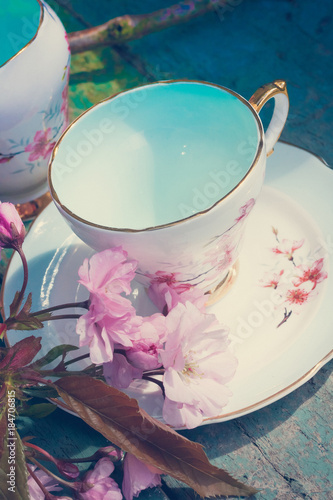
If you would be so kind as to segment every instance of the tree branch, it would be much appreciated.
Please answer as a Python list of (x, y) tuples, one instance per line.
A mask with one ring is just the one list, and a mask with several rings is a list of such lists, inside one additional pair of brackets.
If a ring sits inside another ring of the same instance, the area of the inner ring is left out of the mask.
[(213, 10), (224, 4), (226, 0), (184, 0), (178, 4), (146, 14), (136, 15), (126, 15), (115, 18), (101, 25), (83, 30), (69, 33), (68, 38), (72, 54), (93, 49), (100, 46), (111, 45), (118, 45), (144, 36), (187, 21)]

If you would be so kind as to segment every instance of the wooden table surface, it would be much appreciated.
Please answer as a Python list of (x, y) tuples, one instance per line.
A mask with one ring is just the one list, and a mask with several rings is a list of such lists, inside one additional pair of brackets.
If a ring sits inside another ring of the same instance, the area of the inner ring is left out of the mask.
[[(286, 79), (292, 107), (281, 139), (312, 151), (333, 165), (332, 121), (333, 43), (332, 1), (297, 0), (276, 2), (261, 0), (227, 0), (225, 5), (195, 20), (145, 37), (115, 48), (102, 48), (72, 56), (69, 97), (70, 95), (71, 120), (93, 104), (112, 94), (148, 81), (182, 78), (210, 81), (231, 88), (248, 99), (258, 87), (276, 79)], [(263, 409), (237, 419), (184, 432), (187, 437), (203, 444), (210, 460), (244, 482), (262, 490), (254, 497), (259, 500), (333, 499), (332, 413), (333, 365), (331, 360), (311, 380), (289, 395)], [(105, 440), (79, 420), (57, 410), (52, 415), (38, 422), (22, 418), (20, 425), (23, 433), (36, 435), (36, 443), (59, 456), (86, 456), (97, 448), (106, 444)], [(50, 4), (62, 20), (68, 32), (99, 24), (119, 15), (150, 12), (172, 4), (172, 0), (63, 0), (58, 2), (50, 0)], [(196, 499), (197, 495), (193, 491), (169, 477), (164, 477), (163, 486), (141, 493), (141, 499)]]

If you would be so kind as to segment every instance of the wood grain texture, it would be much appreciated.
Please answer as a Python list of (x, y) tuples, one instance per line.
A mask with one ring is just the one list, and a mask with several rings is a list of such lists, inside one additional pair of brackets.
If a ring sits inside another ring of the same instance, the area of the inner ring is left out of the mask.
[[(121, 90), (155, 79), (190, 78), (214, 82), (232, 88), (248, 99), (260, 85), (281, 77), (287, 81), (291, 104), (290, 112), (282, 139), (306, 148), (325, 158), (328, 163), (333, 164), (332, 122), (333, 38), (332, 3), (328, 1), (299, 0), (275, 2), (267, 0), (230, 0), (225, 7), (187, 24), (168, 29), (129, 43), (122, 53), (115, 49), (105, 48), (76, 55), (72, 58), (70, 86), (71, 119), (98, 101)], [(331, 361), (303, 386), (274, 404), (241, 418), (184, 432), (185, 436), (204, 445), (207, 454), (212, 463), (225, 469), (236, 478), (262, 490), (254, 498), (258, 500), (328, 500), (333, 497), (332, 410), (333, 378)], [(84, 456), (92, 453), (107, 442), (82, 422), (58, 411), (40, 422), (22, 418), (20, 425), (21, 434), (34, 434), (37, 443), (60, 457)], [(49, 0), (69, 32), (99, 24), (119, 15), (144, 13), (171, 5), (173, 0), (111, 0), (62, 0), (60, 8), (54, 0)], [(156, 500), (193, 500), (198, 498), (194, 492), (169, 477), (164, 477), (162, 488), (145, 491), (138, 498)]]

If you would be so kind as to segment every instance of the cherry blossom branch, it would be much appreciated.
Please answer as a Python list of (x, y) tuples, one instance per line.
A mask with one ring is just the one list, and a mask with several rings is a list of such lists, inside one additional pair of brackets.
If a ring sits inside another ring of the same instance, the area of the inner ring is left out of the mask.
[[(29, 456), (29, 461), (30, 461), (35, 464), (38, 468), (42, 470), (51, 477), (64, 486), (75, 490), (78, 490), (79, 483), (75, 482), (70, 482), (65, 480), (53, 473), (49, 470), (33, 457)], [(46, 496), (45, 490), (49, 496), (50, 494), (44, 487), (41, 487), (41, 483), (38, 479), (37, 483), (42, 489), (45, 495), (45, 498), (52, 498), (52, 497)], [(31, 469), (27, 464), (27, 468), (29, 472), (36, 481), (36, 476), (35, 474), (31, 474)]]
[[(69, 365), (82, 360), (87, 358), (90, 357), (90, 353), (87, 353), (70, 360), (64, 363), (64, 366), (69, 366)], [(90, 365), (93, 366), (95, 365)]]
[(113, 45), (118, 45), (144, 36), (187, 21), (202, 15), (217, 8), (226, 2), (223, 0), (186, 0), (166, 8), (158, 10), (148, 14), (119, 16), (101, 25), (83, 30), (70, 33), (68, 36), (71, 53), (73, 54), (93, 49), (100, 46)]
[(89, 309), (89, 300), (84, 300), (86, 301), (67, 303), (63, 304), (54, 306), (34, 312), (30, 313), (31, 316), (37, 316), (58, 310), (69, 308), (82, 308)]
[(277, 328), (278, 328), (288, 320), (292, 313), (292, 311), (291, 309), (288, 313), (286, 308), (285, 307), (284, 317), (281, 321), (277, 326)]
[(21, 246), (18, 246), (15, 248), (19, 255), (21, 259), (23, 268), (23, 272), (24, 274), (22, 286), (18, 296), (15, 302), (15, 305), (18, 311), (23, 300), (27, 285), (28, 281), (28, 266), (26, 257), (23, 251)]
[(42, 483), (37, 476), (29, 466), (30, 465), (26, 464), (27, 471), (28, 471), (30, 475), (34, 480), (37, 484), (43, 493), (45, 498), (45, 499), (49, 499), (49, 492)]
[(66, 319), (78, 319), (82, 316), (79, 314), (63, 314), (61, 315), (51, 316), (46, 319), (45, 321), (61, 320)]
[(164, 386), (162, 381), (158, 380), (153, 377), (151, 377), (145, 374), (143, 374), (142, 379), (152, 382), (158, 385), (162, 391), (163, 397), (165, 397), (165, 391)]

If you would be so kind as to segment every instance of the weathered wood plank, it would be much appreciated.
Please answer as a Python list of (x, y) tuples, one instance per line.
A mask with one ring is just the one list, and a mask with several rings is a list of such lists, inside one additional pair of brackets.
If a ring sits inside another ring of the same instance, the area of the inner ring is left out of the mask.
[[(129, 44), (130, 51), (126, 61), (118, 51), (106, 48), (74, 56), (72, 61), (70, 87), (71, 119), (104, 97), (152, 79), (189, 78), (212, 81), (231, 88), (248, 97), (261, 85), (276, 78), (286, 78), (291, 101), (290, 114), (282, 138), (311, 150), (324, 157), (333, 165), (333, 145), (331, 139), (333, 112), (331, 95), (333, 76), (332, 54), (333, 50), (333, 38), (331, 2), (326, 0), (316, 3), (311, 0), (285, 2), (229, 0), (224, 8), (188, 24), (168, 29)], [(186, 436), (203, 444), (210, 460), (242, 481), (262, 489), (255, 499), (262, 500), (324, 500), (332, 498), (333, 484), (332, 428), (333, 360), (307, 383), (283, 399), (259, 411), (236, 420), (184, 432)], [(89, 454), (105, 444), (105, 440), (74, 417), (58, 412), (37, 424), (28, 419), (21, 420), (24, 434), (36, 434), (39, 443), (58, 456), (81, 456)], [(147, 0), (140, 2), (132, 0), (65, 0), (62, 8), (56, 7), (55, 0), (50, 0), (69, 31), (104, 22), (110, 18), (128, 13), (135, 14), (148, 12), (173, 4), (172, 0)], [(198, 498), (193, 492), (170, 478), (165, 478), (163, 488), (142, 493), (141, 499), (163, 500), (170, 499), (181, 500)]]

